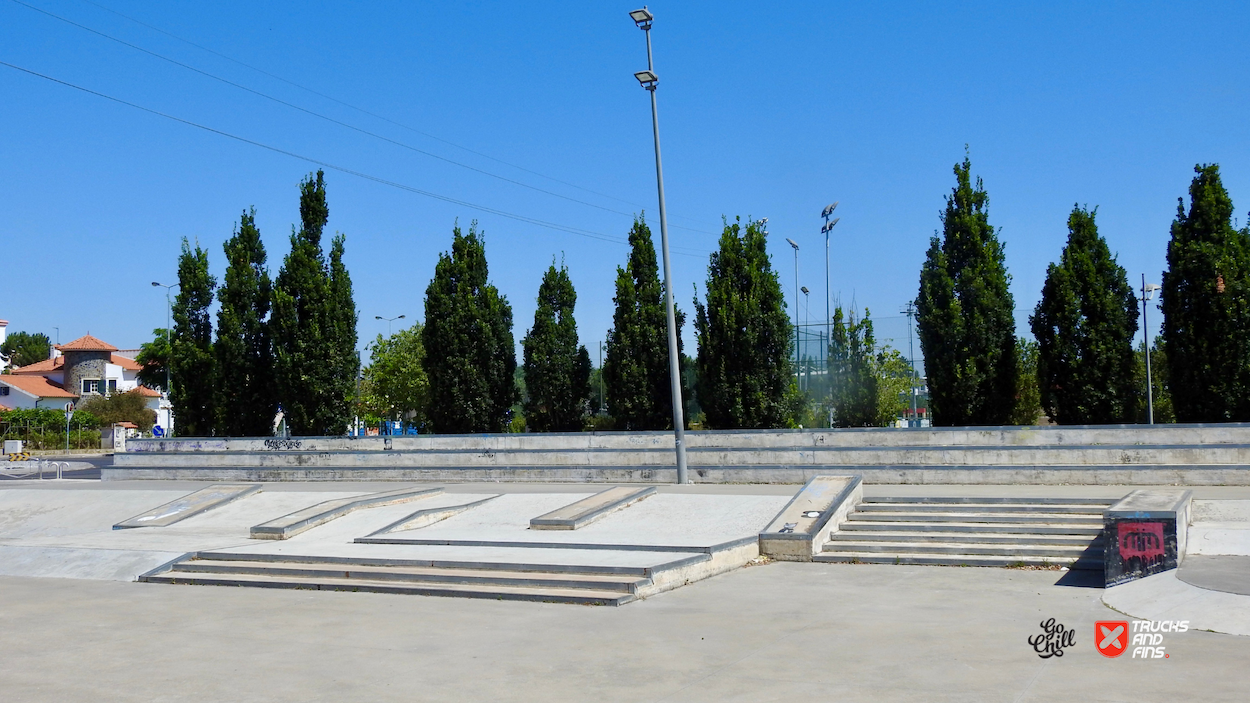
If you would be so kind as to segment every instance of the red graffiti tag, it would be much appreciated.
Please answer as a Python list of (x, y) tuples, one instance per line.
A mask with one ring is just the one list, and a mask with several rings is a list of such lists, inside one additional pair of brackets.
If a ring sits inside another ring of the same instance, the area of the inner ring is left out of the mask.
[(1165, 555), (1163, 523), (1159, 522), (1120, 522), (1117, 526), (1117, 541), (1121, 558), (1126, 561), (1131, 558), (1138, 557), (1148, 560)]

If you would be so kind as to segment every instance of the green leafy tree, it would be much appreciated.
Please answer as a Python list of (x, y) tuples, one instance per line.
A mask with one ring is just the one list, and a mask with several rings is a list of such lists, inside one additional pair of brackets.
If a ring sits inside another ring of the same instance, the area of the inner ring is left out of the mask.
[(1250, 229), (1235, 230), (1232, 223), (1233, 204), (1221, 181), (1217, 164), (1195, 166), (1196, 176), (1189, 187), (1190, 207), (1187, 213), (1180, 198), (1167, 253), (1168, 268), (1162, 280), (1163, 337), (1167, 351), (1170, 394), (1178, 422), (1242, 422), (1250, 420)]
[(135, 360), (142, 368), (136, 376), (139, 383), (150, 388), (166, 391), (169, 353), (169, 337), (168, 330), (164, 328), (153, 329), (153, 340), (141, 344), (140, 350)]
[(917, 309), (917, 325), (928, 381), (932, 418), (935, 425), (996, 425), (1008, 422), (1015, 402), (1017, 366), (1013, 300), (1004, 261), (1004, 248), (988, 221), (988, 198), (980, 178), (972, 185), (969, 158), (954, 167), (957, 182), (942, 214), (943, 236), (934, 236), (921, 272)]
[(218, 433), (227, 437), (270, 435), (277, 404), (273, 375), (273, 357), (266, 322), (272, 295), (270, 278), (265, 265), (267, 256), (255, 222), (255, 209), (242, 213), (241, 220), (232, 237), (224, 245), (227, 267), (223, 286), (218, 290), (219, 308), (215, 349), (218, 373), (217, 424)]
[(1039, 344), (1034, 341), (1017, 339), (1017, 381), (1016, 402), (1008, 423), (1014, 425), (1034, 425), (1038, 423), (1043, 414), (1042, 397), (1039, 388)]
[(79, 411), (85, 411), (98, 420), (97, 427), (122, 422), (133, 422), (141, 432), (149, 432), (156, 421), (156, 412), (147, 407), (147, 400), (138, 389), (122, 393), (116, 393), (106, 396), (91, 396), (77, 406), (74, 417), (77, 420)]
[(178, 433), (183, 436), (211, 436), (215, 423), (215, 362), (212, 343), (212, 326), (209, 309), (213, 302), (216, 280), (209, 272), (208, 253), (198, 245), (193, 249), (184, 237), (178, 268), (179, 291), (172, 305), (173, 328), (171, 365), (172, 379), (171, 401)]
[(726, 223), (716, 252), (711, 253), (706, 286), (706, 307), (695, 298), (695, 325), (698, 341), (697, 364), (697, 392), (707, 426), (719, 429), (786, 427), (789, 419), (789, 395), (795, 392), (791, 359), (793, 328), (788, 319), (780, 283), (766, 250), (767, 232), (761, 222), (749, 221), (744, 229), (737, 218), (732, 224)]
[[(629, 235), (630, 255), (627, 265), (617, 269), (614, 322), (607, 335), (603, 374), (606, 386), (608, 408), (618, 428), (630, 430), (659, 430), (672, 428), (673, 413), (664, 289), (660, 281), (655, 251), (648, 226), (640, 217), (635, 219)], [(682, 348), (681, 330), (686, 316), (680, 311), (675, 311), (679, 356)]]
[(1136, 413), (1135, 362), (1132, 341), (1137, 329), (1137, 300), (1124, 269), (1117, 262), (1097, 230), (1094, 211), (1075, 206), (1068, 220), (1069, 237), (1058, 264), (1049, 265), (1041, 299), (1029, 321), (1038, 345), (1037, 370), (1041, 404), (1051, 419), (1058, 424), (1100, 424), (1128, 422)]
[(527, 429), (531, 431), (577, 431), (582, 428), (590, 393), (591, 362), (586, 348), (579, 345), (576, 324), (573, 314), (577, 296), (566, 267), (555, 268), (554, 262), (544, 275), (539, 288), (533, 326), (522, 341), (524, 377), (528, 393), (523, 404)]
[(426, 422), (429, 396), (429, 379), (426, 369), (426, 356), (420, 323), (384, 338), (380, 334), (372, 345), (370, 361), (363, 371), (362, 404), (366, 415), (374, 418), (402, 419), (420, 427)]
[(911, 394), (914, 381), (914, 374), (911, 366), (901, 352), (887, 345), (879, 350), (872, 358), (872, 374), (875, 380), (877, 392), (875, 425), (883, 427), (890, 426), (906, 412), (910, 410)]
[(4, 344), (0, 346), (0, 354), (9, 360), (10, 367), (18, 367), (30, 365), (49, 358), (51, 350), (51, 342), (47, 335), (40, 333), (17, 332), (7, 336)]
[(513, 404), (519, 399), (515, 375), (517, 367), (512, 329), (512, 310), (506, 299), (488, 280), (488, 271), (483, 238), (473, 222), (466, 236), (458, 226), (454, 228), (451, 252), (440, 254), (433, 277), (426, 291), (424, 340), (430, 389), (429, 417), (434, 431), (440, 433), (504, 432), (511, 426)]
[[(323, 231), (329, 215), (323, 171), (319, 171), (301, 183), (300, 212), (302, 226), (291, 235), (291, 250), (285, 259), (274, 284), (272, 311), (269, 326), (274, 356), (274, 373), (278, 399), (291, 432), (300, 435), (339, 435), (346, 431), (355, 389), (357, 363), (354, 328), (355, 308), (351, 301), (351, 286), (341, 262), (343, 242), (341, 235), (334, 239), (331, 264), (327, 263), (321, 244)], [(353, 320), (352, 349), (348, 352), (345, 344), (350, 335), (345, 328), (348, 315)]]
[(853, 311), (846, 315), (840, 305), (834, 309), (829, 350), (829, 373), (832, 384), (833, 420), (834, 427), (860, 427), (877, 426), (880, 420), (879, 401), (879, 378), (874, 368), (875, 341), (870, 313), (866, 308), (863, 319), (857, 319)]

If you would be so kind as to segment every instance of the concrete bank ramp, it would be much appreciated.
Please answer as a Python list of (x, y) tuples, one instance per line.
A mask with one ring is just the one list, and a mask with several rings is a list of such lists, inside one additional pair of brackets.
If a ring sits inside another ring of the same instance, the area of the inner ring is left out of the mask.
[(530, 520), (530, 529), (541, 530), (576, 530), (602, 518), (616, 511), (621, 510), (656, 493), (656, 487), (614, 487), (557, 509)]
[(499, 497), (498, 493), (479, 500), (466, 503), (423, 509), (410, 514), (370, 534), (366, 537), (375, 537), (395, 532), (400, 532), (422, 528), (449, 518), (488, 502)]
[(1211, 590), (1194, 586), (1179, 579), (1177, 570), (1170, 570), (1105, 589), (1102, 600), (1105, 605), (1130, 617), (1147, 620), (1189, 620), (1189, 628), (1250, 637), (1250, 596)]
[(806, 484), (759, 535), (761, 553), (774, 558), (784, 560), (811, 561), (813, 556), (820, 552), (830, 530), (836, 530), (839, 524), (862, 500), (862, 482), (859, 476), (816, 476)]
[(113, 525), (113, 529), (124, 529), (148, 527), (164, 527), (261, 491), (259, 484), (215, 484)]
[(289, 514), (251, 528), (250, 534), (253, 539), (265, 539), (284, 540), (352, 512), (360, 509), (384, 506), (413, 501), (441, 494), (444, 490), (440, 488), (409, 488), (371, 494), (355, 497), (330, 500)]

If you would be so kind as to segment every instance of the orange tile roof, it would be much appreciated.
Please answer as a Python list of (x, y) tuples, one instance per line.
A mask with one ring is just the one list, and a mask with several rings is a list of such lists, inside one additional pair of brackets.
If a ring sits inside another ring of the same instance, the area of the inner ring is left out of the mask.
[(138, 362), (131, 358), (119, 355), (114, 352), (111, 356), (110, 363), (119, 366), (125, 370), (132, 371), (140, 371), (143, 367)]
[(63, 366), (64, 361), (64, 357), (57, 357), (53, 359), (48, 359), (12, 369), (12, 374), (41, 374), (61, 371)]
[(161, 393), (158, 391), (143, 385), (139, 385), (133, 390), (138, 390), (143, 397), (161, 397)]
[(77, 398), (77, 395), (66, 390), (60, 385), (41, 376), (11, 375), (0, 376), (0, 382), (41, 398)]
[(55, 347), (62, 351), (106, 351), (111, 352), (118, 351), (117, 348), (103, 341), (88, 334), (73, 341), (66, 344)]

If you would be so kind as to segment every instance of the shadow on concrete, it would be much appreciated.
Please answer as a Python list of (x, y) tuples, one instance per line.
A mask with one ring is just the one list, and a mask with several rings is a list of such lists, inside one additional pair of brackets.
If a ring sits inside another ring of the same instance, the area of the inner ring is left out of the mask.
[(1080, 569), (1078, 570), (1070, 570), (1066, 572), (1056, 581), (1055, 585), (1080, 588), (1091, 588), (1104, 589), (1104, 575), (1101, 570), (1087, 569)]

